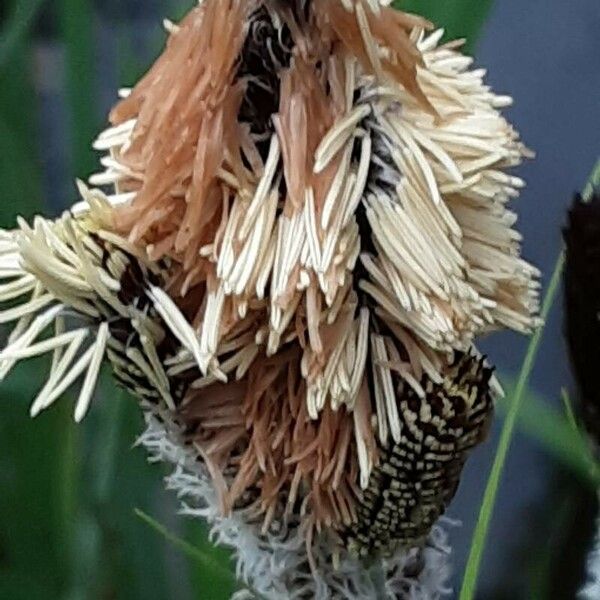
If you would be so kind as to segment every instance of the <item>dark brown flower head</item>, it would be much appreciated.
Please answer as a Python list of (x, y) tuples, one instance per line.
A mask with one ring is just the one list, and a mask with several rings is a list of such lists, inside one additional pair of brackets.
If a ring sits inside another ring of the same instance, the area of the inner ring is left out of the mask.
[(568, 216), (568, 223), (564, 230), (564, 237), (566, 245), (565, 291), (565, 330), (575, 377), (579, 387), (581, 408), (586, 425), (598, 444), (600, 444), (600, 390), (598, 386), (598, 374), (600, 366), (597, 349), (600, 348), (600, 190), (596, 188), (590, 198), (584, 200), (580, 194), (576, 195)]

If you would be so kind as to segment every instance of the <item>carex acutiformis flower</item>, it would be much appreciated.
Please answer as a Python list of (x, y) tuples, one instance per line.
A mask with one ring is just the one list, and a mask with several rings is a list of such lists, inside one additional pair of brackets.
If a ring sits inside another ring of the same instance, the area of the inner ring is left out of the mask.
[[(537, 271), (520, 258), (520, 236), (512, 228), (516, 216), (505, 207), (524, 182), (506, 172), (529, 153), (499, 111), (511, 100), (492, 93), (456, 42), (439, 45), (443, 34), (422, 18), (394, 10), (376, 0), (205, 0), (177, 24), (166, 22), (169, 38), (164, 52), (137, 86), (123, 91), (110, 116), (111, 125), (96, 141), (104, 170), (79, 187), (84, 200), (54, 222), (40, 217), (1, 235), (1, 300), (12, 302), (0, 319), (17, 323), (0, 358), (1, 376), (20, 358), (52, 352), (50, 376), (31, 407), (34, 414), (50, 405), (79, 378), (83, 380), (75, 410), (77, 421), (87, 412), (101, 360), (108, 358), (120, 383), (134, 393), (147, 417), (148, 429), (141, 439), (153, 456), (178, 465), (169, 483), (186, 497), (188, 512), (208, 518), (217, 540), (236, 548), (239, 576), (264, 597), (438, 597), (446, 577), (443, 533), (434, 525), (454, 495), (467, 453), (486, 435), (496, 388), (492, 370), (473, 346), (476, 336), (505, 327), (528, 333), (537, 323)], [(366, 567), (379, 564), (379, 584)]]
[[(598, 163), (586, 188), (582, 194), (576, 194), (569, 211), (564, 233), (565, 247), (565, 264), (564, 287), (565, 311), (564, 326), (574, 376), (577, 386), (577, 406), (580, 416), (589, 436), (589, 442), (597, 459), (600, 452), (600, 397), (595, 379), (598, 368), (597, 349), (600, 344), (600, 287), (599, 283), (600, 269), (600, 163)], [(578, 599), (591, 600), (600, 595), (600, 520), (597, 516), (594, 528), (589, 523), (588, 531), (594, 531), (586, 561), (585, 583), (578, 593)], [(588, 495), (581, 494), (585, 503)]]

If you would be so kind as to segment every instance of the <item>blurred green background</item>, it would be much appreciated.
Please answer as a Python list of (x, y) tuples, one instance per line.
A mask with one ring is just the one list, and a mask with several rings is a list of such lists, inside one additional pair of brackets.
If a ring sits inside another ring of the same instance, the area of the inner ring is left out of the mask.
[[(105, 372), (92, 412), (81, 426), (75, 428), (71, 417), (72, 405), (66, 398), (32, 422), (28, 418), (28, 405), (42, 381), (44, 364), (31, 363), (19, 367), (0, 388), (0, 599), (210, 599), (227, 598), (235, 588), (234, 581), (220, 570), (230, 568), (226, 551), (211, 548), (202, 525), (177, 516), (177, 500), (162, 488), (163, 467), (147, 464), (144, 450), (133, 446), (144, 425), (133, 400), (115, 387)], [(84, 178), (95, 170), (96, 158), (89, 146), (102, 127), (118, 87), (134, 83), (162, 48), (165, 38), (160, 25), (163, 15), (177, 20), (193, 3), (180, 0), (3, 0), (0, 6), (0, 227), (11, 227), (18, 213), (28, 217), (38, 212), (55, 215), (75, 200), (74, 176)], [(561, 491), (569, 480), (567, 498), (556, 502), (573, 502), (572, 494), (590, 495), (591, 485), (586, 453), (576, 431), (559, 408), (550, 412), (542, 400), (529, 396), (521, 424), (553, 458)], [(466, 37), (471, 51), (492, 5), (491, 0), (409, 0), (399, 3), (403, 8), (424, 14), (447, 28), (449, 37)], [(530, 568), (525, 595), (504, 594), (500, 585), (493, 598), (558, 598), (546, 590), (554, 555), (548, 548)], [(192, 557), (134, 513), (136, 508), (153, 517), (173, 535), (192, 544), (196, 551)], [(468, 527), (461, 535), (467, 547), (471, 531)], [(218, 561), (222, 568), (207, 568), (206, 561)], [(475, 507), (483, 485), (479, 474)], [(557, 516), (558, 542), (564, 533)], [(536, 507), (538, 516), (549, 507)], [(461, 562), (455, 581), (460, 582)]]

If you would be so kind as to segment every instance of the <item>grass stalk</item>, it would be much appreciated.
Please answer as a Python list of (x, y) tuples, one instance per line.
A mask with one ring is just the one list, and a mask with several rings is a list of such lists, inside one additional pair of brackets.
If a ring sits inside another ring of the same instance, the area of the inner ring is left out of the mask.
[(187, 556), (198, 563), (208, 571), (219, 575), (219, 577), (228, 582), (231, 580), (231, 573), (217, 561), (210, 556), (201, 551), (192, 544), (170, 532), (167, 528), (139, 508), (135, 508), (134, 512), (137, 517), (159, 534), (167, 541)]

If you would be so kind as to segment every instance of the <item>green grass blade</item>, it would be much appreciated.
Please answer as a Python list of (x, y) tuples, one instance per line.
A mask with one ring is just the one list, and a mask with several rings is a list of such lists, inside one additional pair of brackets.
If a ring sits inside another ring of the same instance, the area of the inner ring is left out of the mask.
[(567, 418), (571, 426), (575, 431), (579, 430), (575, 413), (571, 399), (567, 389), (563, 387), (561, 390), (561, 397)]
[(153, 518), (138, 508), (134, 508), (134, 514), (171, 544), (193, 560), (197, 562), (204, 568), (214, 574), (218, 574), (220, 578), (229, 582), (232, 576), (229, 570), (225, 568), (218, 562), (213, 559), (210, 555), (206, 554), (190, 543), (174, 534)]
[[(589, 443), (577, 425), (573, 415), (568, 412), (564, 415), (557, 410), (551, 407), (530, 389), (524, 392), (522, 406), (519, 412), (517, 427), (524, 433), (539, 443), (551, 457), (568, 469), (584, 483), (595, 489), (600, 485), (600, 466), (593, 456)], [(509, 410), (514, 387), (509, 384), (507, 399), (498, 401), (498, 411), (501, 417), (505, 417)]]
[[(520, 409), (522, 400), (535, 360), (542, 336), (544, 327), (542, 325), (533, 335), (529, 344), (527, 351), (508, 410), (503, 426), (500, 439), (494, 461), (488, 480), (473, 538), (460, 595), (460, 600), (470, 600), (474, 598), (480, 566), (501, 477)], [(564, 251), (561, 250), (542, 307), (542, 319), (546, 320), (557, 294), (561, 280), (565, 259)]]

